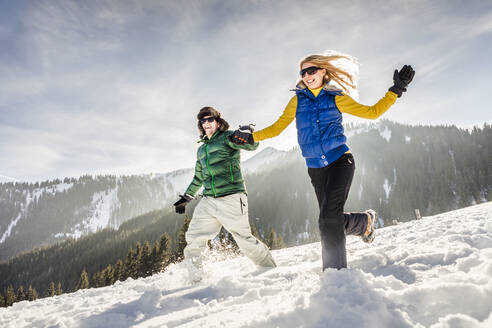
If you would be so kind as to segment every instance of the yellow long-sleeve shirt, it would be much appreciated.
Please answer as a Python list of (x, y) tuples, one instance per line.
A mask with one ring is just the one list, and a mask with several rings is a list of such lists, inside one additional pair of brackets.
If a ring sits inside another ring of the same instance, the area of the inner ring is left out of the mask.
[[(349, 114), (363, 118), (372, 119), (376, 119), (389, 109), (395, 102), (397, 98), (396, 94), (390, 91), (374, 105), (370, 106), (360, 104), (349, 96), (344, 94), (340, 96), (335, 96), (335, 103), (340, 112)], [(253, 133), (253, 137), (256, 142), (274, 137), (278, 135), (295, 119), (297, 107), (297, 96), (295, 95), (290, 100), (280, 117), (273, 124), (268, 127)], [(317, 89), (310, 89), (313, 94), (317, 97), (322, 88)]]

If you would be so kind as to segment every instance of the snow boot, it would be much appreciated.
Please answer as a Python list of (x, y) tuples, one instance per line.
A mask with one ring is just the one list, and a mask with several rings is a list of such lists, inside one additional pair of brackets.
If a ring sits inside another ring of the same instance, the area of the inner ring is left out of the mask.
[(202, 264), (201, 259), (186, 259), (182, 262), (186, 268), (188, 272), (188, 274), (189, 282), (194, 284), (199, 282), (203, 279), (204, 273)]
[(361, 236), (362, 240), (366, 243), (372, 243), (375, 237), (375, 227), (374, 227), (377, 216), (376, 212), (371, 209), (369, 209), (364, 212), (367, 214), (368, 218), (368, 222), (367, 227), (365, 233)]

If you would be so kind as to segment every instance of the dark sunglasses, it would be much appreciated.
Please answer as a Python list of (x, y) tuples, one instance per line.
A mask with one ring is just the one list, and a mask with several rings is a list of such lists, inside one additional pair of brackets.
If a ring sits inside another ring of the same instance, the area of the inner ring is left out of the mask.
[(319, 70), (323, 68), (317, 67), (311, 66), (313, 67), (308, 67), (304, 69), (302, 69), (299, 73), (301, 77), (304, 77), (307, 72), (308, 75), (312, 75), (314, 74)]
[(203, 124), (207, 122), (211, 123), (215, 121), (215, 117), (210, 117), (208, 118), (204, 118), (199, 120), (201, 124)]

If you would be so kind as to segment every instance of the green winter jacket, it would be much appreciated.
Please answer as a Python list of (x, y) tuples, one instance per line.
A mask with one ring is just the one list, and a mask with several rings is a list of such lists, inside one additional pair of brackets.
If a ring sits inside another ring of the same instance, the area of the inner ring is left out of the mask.
[(256, 150), (259, 144), (257, 141), (254, 145), (247, 144), (238, 145), (230, 141), (227, 137), (233, 133), (233, 131), (217, 131), (209, 140), (206, 136), (199, 142), (204, 142), (198, 149), (194, 177), (185, 193), (194, 196), (203, 184), (204, 187), (203, 194), (205, 196), (219, 197), (231, 194), (242, 192), (246, 193), (244, 182), (241, 172), (240, 165), (240, 149), (251, 150)]

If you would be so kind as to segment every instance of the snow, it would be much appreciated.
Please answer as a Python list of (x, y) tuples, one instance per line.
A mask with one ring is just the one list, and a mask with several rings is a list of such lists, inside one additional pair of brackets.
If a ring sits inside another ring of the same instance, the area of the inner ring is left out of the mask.
[(385, 178), (385, 180), (383, 186), (385, 192), (386, 198), (387, 199), (389, 198), (389, 194), (391, 190), (391, 185), (389, 183), (387, 178)]
[(56, 190), (56, 192), (63, 192), (73, 187), (73, 183), (60, 183), (55, 186)]
[(358, 237), (348, 236), (347, 241), (349, 268), (337, 271), (333, 269), (320, 272), (320, 243), (315, 243), (271, 252), (279, 266), (273, 269), (258, 268), (244, 257), (223, 260), (214, 258), (212, 253), (204, 265), (206, 274), (200, 284), (191, 283), (184, 263), (171, 265), (166, 272), (142, 279), (119, 282), (112, 286), (86, 290), (31, 302), (15, 303), (12, 307), (0, 309), (0, 327), (262, 327), (492, 327), (492, 202), (380, 229), (372, 246), (362, 243)]
[(368, 126), (364, 126), (364, 127), (355, 128), (353, 129), (349, 129), (345, 130), (345, 133), (344, 133), (347, 139), (349, 139), (355, 135), (356, 135), (360, 134), (364, 132), (368, 132), (369, 131), (369, 127)]
[(24, 217), (25, 217), (30, 204), (33, 200), (37, 200), (41, 195), (42, 194), (44, 189), (38, 188), (34, 190), (33, 190), (32, 194), (28, 191), (23, 191), (26, 196), (25, 203), (21, 203), (21, 210), (18, 214), (17, 217), (10, 222), (6, 230), (2, 235), (0, 239), (0, 244), (4, 242), (11, 235), (13, 227), (14, 228), (23, 216)]
[(91, 204), (91, 208), (93, 208), (92, 216), (87, 220), (87, 224), (89, 231), (94, 232), (99, 228), (105, 228), (110, 226), (110, 220), (112, 215), (113, 209), (113, 204), (118, 204), (118, 187), (117, 187), (108, 191), (97, 192), (93, 195), (93, 199)]
[(304, 241), (308, 239), (309, 237), (309, 233), (305, 231), (306, 232), (299, 233), (297, 236), (297, 242)]
[(388, 142), (390, 142), (391, 137), (391, 133), (392, 133), (390, 129), (386, 126), (385, 125), (385, 129), (382, 131), (380, 131), (380, 133), (381, 137), (382, 137)]
[(19, 181), (18, 179), (4, 175), (0, 174), (0, 183), (4, 183), (13, 182)]
[(118, 195), (118, 187), (106, 191), (103, 191), (94, 193), (92, 201), (90, 206), (91, 210), (91, 215), (82, 222), (75, 225), (70, 233), (59, 233), (54, 235), (55, 238), (71, 237), (77, 239), (84, 235), (92, 232), (96, 232), (107, 227), (119, 228), (115, 225), (111, 225), (112, 214), (119, 204)]
[(167, 185), (168, 191), (167, 195), (170, 199), (166, 199), (164, 203), (170, 202), (175, 202), (179, 194), (184, 193), (191, 182), (193, 178), (194, 174), (194, 169), (189, 168), (187, 169), (182, 169), (170, 172), (171, 173), (161, 174), (157, 175), (158, 177), (163, 178)]
[(283, 158), (287, 152), (278, 150), (272, 147), (268, 147), (263, 150), (251, 158), (241, 163), (241, 169), (244, 174), (251, 173), (258, 173), (266, 171), (270, 168), (278, 166)]
[(449, 148), (448, 152), (451, 158), (451, 161), (452, 163), (455, 176), (458, 174), (456, 166), (456, 160), (455, 162), (454, 152), (450, 149)]
[(5, 242), (6, 238), (8, 238), (10, 235), (12, 230), (18, 222), (22, 216), (22, 215), (20, 212), (17, 217), (13, 220), (12, 220), (0, 239), (0, 243), (1, 243)]

